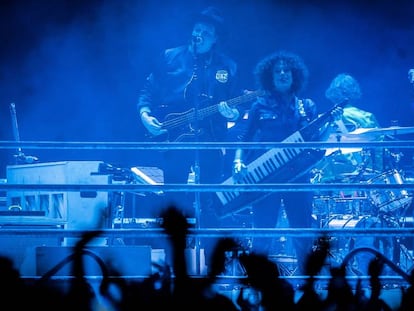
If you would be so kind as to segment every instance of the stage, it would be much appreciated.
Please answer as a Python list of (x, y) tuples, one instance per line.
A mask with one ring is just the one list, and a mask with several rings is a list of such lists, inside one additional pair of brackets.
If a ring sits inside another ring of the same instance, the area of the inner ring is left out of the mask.
[[(188, 218), (192, 242), (188, 246), (186, 253), (188, 272), (192, 278), (206, 278), (209, 263), (204, 253), (204, 249), (193, 241), (231, 236), (240, 242), (240, 252), (249, 252), (252, 241), (262, 238), (273, 239), (272, 252), (267, 258), (278, 266), (280, 276), (290, 282), (295, 289), (297, 299), (301, 294), (301, 286), (308, 276), (297, 274), (297, 259), (290, 243), (293, 237), (329, 237), (332, 248), (325, 266), (317, 277), (316, 289), (321, 296), (325, 295), (330, 276), (330, 268), (342, 265), (346, 260), (347, 278), (352, 287), (361, 280), (366, 284), (364, 290), (368, 296), (370, 291), (366, 271), (356, 268), (362, 252), (349, 257), (358, 247), (368, 247), (380, 253), (395, 266), (389, 265), (381, 276), (382, 296), (392, 306), (396, 307), (400, 298), (401, 291), (409, 286), (408, 278), (413, 269), (414, 229), (412, 198), (413, 178), (402, 170), (392, 169), (374, 174), (360, 174), (357, 178), (363, 178), (363, 182), (354, 182), (355, 174), (341, 173), (341, 182), (305, 184), (284, 183), (253, 185), (163, 185), (162, 172), (156, 167), (135, 166), (131, 168), (115, 167), (102, 161), (59, 161), (52, 162), (11, 165), (7, 167), (7, 175), (1, 184), (0, 235), (1, 255), (11, 258), (24, 281), (31, 282), (47, 277), (52, 282), (64, 285), (72, 278), (71, 267), (71, 255), (74, 247), (85, 232), (98, 233), (87, 246), (85, 255), (86, 277), (93, 284), (97, 286), (102, 279), (105, 264), (119, 272), (117, 276), (109, 274), (109, 278), (120, 277), (133, 281), (147, 280), (155, 271), (154, 267), (168, 260), (170, 246), (161, 227), (162, 220), (156, 214), (164, 191), (269, 191), (314, 191), (313, 208), (314, 227), (298, 229), (289, 228), (282, 216), (274, 228), (257, 229), (251, 221), (251, 209), (248, 203), (243, 208), (223, 209), (220, 216), (221, 226), (213, 228), (199, 228), (196, 218)], [(216, 289), (233, 299), (238, 295), (245, 276), (243, 267), (237, 264), (237, 253), (231, 255), (225, 271), (217, 280)]]

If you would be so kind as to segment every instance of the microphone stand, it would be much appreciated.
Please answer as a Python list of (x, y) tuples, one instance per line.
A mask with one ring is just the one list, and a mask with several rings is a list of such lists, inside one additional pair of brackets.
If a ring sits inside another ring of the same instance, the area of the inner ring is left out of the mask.
[[(200, 92), (200, 88), (197, 79), (198, 63), (197, 65), (198, 60), (196, 46), (197, 42), (192, 41), (192, 45), (194, 56), (194, 69), (193, 74), (186, 88), (193, 83), (194, 89), (192, 93), (192, 99), (194, 103), (195, 119), (194, 123), (192, 126), (195, 133), (195, 142), (198, 143), (199, 141), (199, 132), (200, 128), (199, 123), (199, 118), (198, 114), (200, 106), (199, 101)], [(199, 149), (195, 149), (194, 158), (194, 164), (192, 168), (192, 172), (194, 177), (194, 184), (200, 184), (200, 158)], [(197, 190), (194, 194), (195, 195), (193, 204), (195, 213), (195, 225), (196, 229), (200, 229), (200, 215), (201, 213), (200, 194)], [(194, 246), (195, 254), (196, 274), (200, 275), (201, 271), (201, 266), (200, 254), (201, 250), (200, 245), (200, 239), (195, 235)]]

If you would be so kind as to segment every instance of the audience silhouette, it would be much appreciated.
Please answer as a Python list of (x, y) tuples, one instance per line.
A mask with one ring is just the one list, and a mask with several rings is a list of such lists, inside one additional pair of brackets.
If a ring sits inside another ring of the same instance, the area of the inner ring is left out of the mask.
[[(154, 263), (152, 274), (142, 280), (123, 278), (122, 274), (87, 249), (88, 242), (103, 233), (99, 231), (85, 232), (82, 238), (76, 245), (71, 256), (54, 267), (47, 273), (38, 279), (30, 281), (24, 279), (14, 265), (12, 259), (4, 256), (0, 258), (0, 283), (1, 287), (0, 296), (2, 303), (12, 309), (23, 309), (29, 306), (34, 309), (48, 310), (71, 309), (82, 311), (106, 310), (111, 311), (150, 310), (199, 310), (260, 311), (283, 310), (289, 311), (314, 310), (326, 311), (335, 310), (359, 310), (380, 311), (395, 310), (399, 311), (414, 310), (414, 270), (408, 275), (402, 275), (409, 286), (401, 288), (401, 301), (397, 307), (391, 307), (381, 295), (384, 287), (381, 278), (385, 264), (395, 269), (398, 274), (405, 273), (392, 266), (388, 259), (377, 252), (371, 251), (376, 256), (370, 261), (367, 273), (370, 295), (365, 293), (360, 278), (354, 288), (347, 278), (346, 260), (339, 266), (329, 268), (330, 275), (326, 287), (326, 297), (317, 292), (316, 280), (326, 263), (330, 250), (329, 239), (323, 237), (306, 259), (304, 280), (298, 289), (287, 279), (281, 276), (277, 264), (265, 255), (244, 250), (238, 254), (238, 262), (243, 268), (244, 275), (238, 277), (233, 286), (239, 289), (235, 297), (221, 292), (216, 285), (219, 278), (225, 278), (228, 253), (241, 249), (236, 239), (231, 237), (223, 237), (218, 239), (209, 263), (208, 275), (200, 277), (189, 275), (186, 253), (187, 239), (190, 233), (190, 226), (178, 207), (170, 206), (161, 212), (162, 227), (171, 245), (171, 266), (167, 263)], [(85, 273), (84, 260), (85, 256), (91, 256), (96, 260), (102, 270), (102, 278), (97, 289), (92, 286)], [(70, 264), (72, 273), (66, 286), (58, 286), (52, 275), (65, 264)]]

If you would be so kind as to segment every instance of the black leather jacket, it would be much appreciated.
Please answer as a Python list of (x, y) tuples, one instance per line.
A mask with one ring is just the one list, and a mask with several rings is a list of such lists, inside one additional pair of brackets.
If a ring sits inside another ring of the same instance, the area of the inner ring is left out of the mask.
[[(167, 118), (171, 119), (193, 108), (202, 108), (216, 105), (221, 101), (234, 97), (237, 66), (232, 59), (214, 50), (206, 55), (195, 57), (186, 45), (165, 50), (159, 65), (147, 78), (145, 87), (141, 90), (138, 103), (138, 112), (143, 107), (148, 107), (153, 115), (162, 122)], [(195, 127), (200, 129), (202, 134), (198, 138), (204, 141), (224, 141), (227, 133), (227, 120), (216, 112), (201, 120), (171, 130), (172, 135), (177, 137), (182, 132), (190, 131)], [(171, 140), (176, 140), (173, 136)]]
[(317, 116), (316, 106), (311, 99), (299, 99), (296, 96), (289, 107), (281, 107), (270, 97), (260, 97), (252, 106), (249, 112), (248, 124), (247, 129), (243, 136), (243, 141), (254, 141), (258, 142), (262, 141), (273, 142), (281, 141), (297, 130), (301, 129)]
[[(245, 129), (239, 137), (241, 141), (248, 142), (281, 142), (296, 131), (301, 129), (317, 117), (317, 111), (315, 103), (310, 99), (306, 98), (302, 99), (294, 97), (290, 105), (287, 107), (280, 106), (272, 96), (268, 95), (260, 98), (254, 103), (249, 111)], [(263, 153), (263, 151), (254, 152), (251, 149), (247, 154), (251, 157), (255, 158), (259, 154)]]

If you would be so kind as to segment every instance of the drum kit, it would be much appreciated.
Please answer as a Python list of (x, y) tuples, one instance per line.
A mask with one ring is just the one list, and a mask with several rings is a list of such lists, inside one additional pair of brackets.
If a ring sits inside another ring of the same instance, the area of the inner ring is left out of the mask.
[[(314, 196), (313, 205), (313, 215), (319, 227), (340, 229), (375, 227), (406, 227), (405, 219), (410, 218), (407, 212), (412, 210), (413, 194), (404, 189), (404, 185), (413, 178), (406, 178), (406, 174), (399, 165), (402, 154), (386, 148), (381, 147), (368, 149), (358, 148), (327, 149), (324, 158), (318, 163), (313, 171), (314, 175), (311, 179), (313, 183), (341, 183), (352, 184), (356, 183), (374, 185), (367, 191), (355, 191), (347, 192), (340, 189), (326, 193), (320, 193)], [(361, 142), (384, 140), (384, 137), (392, 137), (399, 135), (414, 133), (414, 127), (395, 127), (386, 128), (359, 129), (353, 132), (345, 134), (340, 137), (340, 141)], [(343, 258), (350, 249), (367, 238), (358, 236), (351, 239), (340, 238), (332, 239), (338, 257)], [(381, 184), (402, 185), (391, 190), (376, 189), (375, 185)], [(336, 136), (334, 141), (339, 141)], [(374, 239), (370, 239), (373, 244)]]

